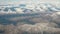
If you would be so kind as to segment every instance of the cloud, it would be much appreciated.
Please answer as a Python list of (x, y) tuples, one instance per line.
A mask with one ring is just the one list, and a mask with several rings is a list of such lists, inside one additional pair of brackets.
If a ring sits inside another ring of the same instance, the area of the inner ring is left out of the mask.
[(7, 25), (1, 25), (0, 23), (0, 31), (5, 31), (2, 33), (7, 34), (19, 34), (17, 33), (21, 34), (25, 32), (29, 33), (27, 34), (32, 33), (30, 34), (36, 33), (34, 34), (46, 32), (47, 33), (56, 33), (60, 32), (60, 28), (55, 28), (55, 24), (49, 23), (37, 23), (33, 25), (29, 24), (22, 24), (18, 23), (15, 27), (13, 24)]
[[(3, 4), (14, 4), (25, 3), (34, 3), (37, 4), (42, 2), (43, 3), (48, 3), (57, 4), (58, 3), (59, 5), (60, 1), (58, 0), (5, 0), (7, 1), (3, 0), (0, 0), (0, 3)], [(38, 3), (36, 3), (36, 2), (37, 2)]]
[[(26, 34), (24, 33), (29, 34), (39, 34), (37, 33), (41, 34), (45, 33), (48, 34), (46, 33), (51, 34), (56, 33), (56, 34), (60, 33), (60, 24), (59, 26), (60, 22), (60, 12), (59, 11), (55, 12), (56, 11), (50, 12), (49, 11), (47, 12), (38, 13), (38, 14), (37, 16), (34, 12), (34, 16), (33, 14), (25, 14), (21, 16), (20, 15), (22, 14), (14, 14), (10, 15), (9, 13), (9, 16), (7, 16), (3, 15), (5, 16), (4, 19), (7, 20), (8, 20), (9, 23), (11, 22), (11, 24), (3, 25), (4, 24), (0, 24), (0, 31), (2, 31), (2, 33), (7, 34)], [(34, 0), (33, 0), (35, 4), (39, 3), (41, 1), (41, 2), (45, 2), (46, 1), (46, 3), (50, 2), (50, 3), (55, 5), (58, 4), (60, 3), (56, 0), (48, 0), (50, 1), (46, 0), (42, 0), (39, 1), (39, 2), (37, 1), (38, 2), (36, 3), (37, 2)], [(12, 3), (11, 4), (14, 3), (12, 4), (16, 3), (15, 4), (23, 3), (27, 2), (28, 4), (32, 2), (29, 2), (29, 0), (28, 1), (24, 1), (20, 2), (21, 1), (17, 2), (13, 2), (13, 1), (11, 2), (13, 3), (10, 2), (6, 2), (6, 3), (10, 3), (9, 4)], [(15, 23), (16, 21), (16, 25), (12, 24), (13, 23)], [(16, 10), (20, 11), (19, 9)], [(1, 4), (4, 4), (5, 3), (4, 1), (4, 3)], [(6, 22), (8, 21), (4, 21)], [(56, 1), (57, 1), (57, 2), (56, 3)], [(57, 4), (54, 4), (55, 3)], [(45, 9), (45, 8), (44, 7), (44, 9)], [(4, 13), (4, 12), (3, 11), (3, 13)], [(21, 13), (22, 13), (23, 12), (21, 12)], [(2, 13), (1, 12), (1, 14), (2, 14)], [(3, 18), (3, 17), (2, 16), (2, 18)], [(7, 18), (7, 17), (8, 17), (9, 18)], [(2, 20), (3, 22), (3, 19)]]

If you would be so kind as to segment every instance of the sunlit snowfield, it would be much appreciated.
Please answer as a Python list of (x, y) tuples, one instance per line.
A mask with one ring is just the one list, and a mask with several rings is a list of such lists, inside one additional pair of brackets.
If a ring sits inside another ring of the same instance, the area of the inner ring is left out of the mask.
[(60, 34), (60, 0), (5, 0), (7, 1), (3, 0), (0, 0), (0, 34)]

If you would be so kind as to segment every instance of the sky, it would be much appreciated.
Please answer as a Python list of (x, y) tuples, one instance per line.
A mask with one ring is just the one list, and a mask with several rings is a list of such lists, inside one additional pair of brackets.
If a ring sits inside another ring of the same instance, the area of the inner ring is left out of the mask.
[(55, 3), (56, 2), (60, 2), (60, 0), (0, 0), (0, 3), (15, 3), (13, 2), (17, 3), (23, 1), (27, 2), (27, 1), (31, 2), (29, 1), (36, 2), (51, 2)]
[(0, 0), (0, 4), (4, 4), (2, 5), (7, 4), (18, 4), (22, 3), (23, 4), (30, 3), (31, 5), (32, 2), (36, 4), (41, 3), (50, 3), (55, 5), (60, 6), (60, 0)]

